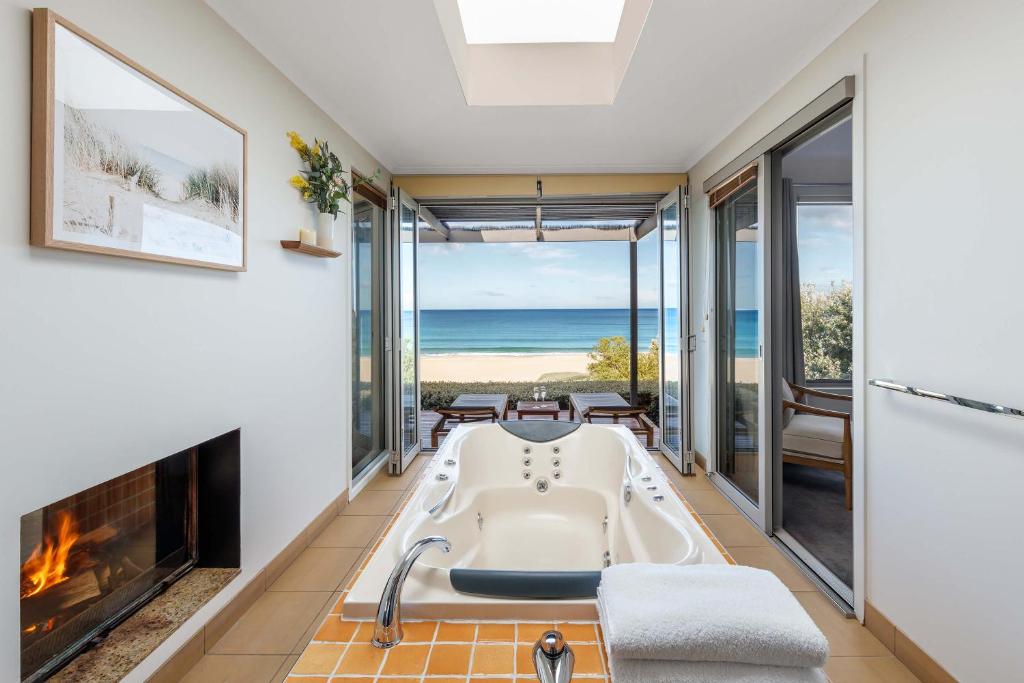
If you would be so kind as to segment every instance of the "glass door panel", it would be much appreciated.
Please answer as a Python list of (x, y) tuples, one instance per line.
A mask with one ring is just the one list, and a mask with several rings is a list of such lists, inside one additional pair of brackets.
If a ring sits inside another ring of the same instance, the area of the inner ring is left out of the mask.
[(680, 341), (681, 335), (681, 292), (680, 283), (681, 251), (680, 247), (681, 225), (680, 193), (674, 191), (659, 205), (659, 220), (661, 237), (662, 269), (662, 362), (661, 431), (663, 448), (680, 467), (682, 460), (683, 399), (682, 388), (682, 371)]
[[(854, 291), (853, 287), (854, 231), (852, 192), (853, 158), (852, 115), (849, 105), (809, 129), (773, 153), (773, 234), (772, 354), (774, 449), (773, 522), (776, 535), (846, 602), (853, 603), (852, 425), (854, 420), (852, 375)], [(811, 430), (832, 435), (830, 440), (801, 437)]]
[(717, 472), (722, 476), (756, 508), (760, 507), (761, 463), (760, 413), (762, 365), (761, 320), (763, 281), (763, 249), (758, 194), (758, 181), (755, 177), (714, 207), (716, 238), (716, 321), (718, 341), (716, 355)]
[(353, 300), (352, 325), (352, 480), (356, 480), (385, 448), (384, 419), (384, 367), (382, 349), (383, 327), (383, 212), (380, 207), (357, 196), (353, 208), (352, 237), (352, 281)]
[(398, 328), (397, 362), (399, 385), (399, 443), (403, 464), (420, 449), (418, 428), (419, 410), (418, 369), (418, 316), (416, 266), (418, 235), (417, 226), (417, 208), (415, 202), (399, 191), (398, 212), (398, 236), (397, 240), (399, 313)]

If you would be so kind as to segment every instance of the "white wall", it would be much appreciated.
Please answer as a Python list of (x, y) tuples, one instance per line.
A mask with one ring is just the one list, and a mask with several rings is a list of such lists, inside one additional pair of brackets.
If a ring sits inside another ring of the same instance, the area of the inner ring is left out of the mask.
[[(865, 377), (882, 377), (985, 400), (1024, 406), (1024, 364), (1020, 357), (1024, 323), (1021, 269), (1024, 233), (1012, 209), (1021, 192), (1024, 135), (1021, 130), (1024, 5), (1017, 0), (883, 0), (691, 169), (694, 325), (700, 330), (709, 209), (700, 188), (704, 180), (843, 76), (854, 73), (862, 80), (858, 107), (863, 125), (864, 236), (865, 285), (863, 289)], [(952, 674), (965, 682), (1024, 679), (1024, 652), (1018, 643), (1024, 624), (1021, 486), (1024, 481), (1024, 426), (1018, 421), (869, 388), (862, 418), (865, 430), (866, 598)], [(707, 362), (710, 340), (707, 331), (699, 336), (695, 382), (695, 445), (706, 454), (709, 442)]]
[(329, 139), (344, 161), (370, 173), (380, 165), (203, 3), (196, 0), (148, 0), (140, 4), (105, 0), (53, 0), (52, 8), (249, 131), (248, 273), (234, 273), (29, 247), (30, 13), (31, 1), (0, 3), (0, 89), (4, 110), (0, 117), (0, 207), (0, 453), (3, 459), (0, 532), (0, 680), (19, 680), (18, 538), (22, 513), (237, 427), (242, 428), (242, 576), (154, 654), (132, 678), (150, 672), (345, 488), (349, 458), (348, 425), (349, 296), (347, 255), (337, 260), (314, 259), (281, 250), (278, 239), (294, 238), (300, 225), (312, 226), (312, 213), (287, 183), (299, 163), (284, 134), (289, 129)]

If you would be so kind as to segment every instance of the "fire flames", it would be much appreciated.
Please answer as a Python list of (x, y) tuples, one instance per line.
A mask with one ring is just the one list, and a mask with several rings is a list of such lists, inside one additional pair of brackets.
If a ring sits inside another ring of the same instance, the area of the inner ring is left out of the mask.
[(75, 522), (68, 512), (62, 511), (58, 518), (58, 532), (56, 540), (48, 533), (42, 543), (37, 545), (29, 557), (21, 566), (21, 598), (26, 598), (37, 594), (68, 579), (67, 570), (68, 557), (72, 547), (79, 536)]

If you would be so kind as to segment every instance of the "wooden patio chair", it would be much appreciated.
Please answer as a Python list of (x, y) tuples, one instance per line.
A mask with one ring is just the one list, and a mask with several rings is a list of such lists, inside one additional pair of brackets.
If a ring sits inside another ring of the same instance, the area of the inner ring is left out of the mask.
[(843, 472), (846, 510), (852, 510), (852, 432), (851, 413), (826, 409), (808, 405), (806, 401), (808, 396), (848, 402), (852, 402), (852, 397), (822, 391), (791, 383), (784, 379), (782, 387), (783, 425), (782, 454), (783, 462)]
[(651, 420), (647, 417), (645, 408), (631, 405), (617, 393), (571, 393), (569, 403), (569, 420), (574, 420), (578, 412), (581, 422), (593, 423), (594, 419), (610, 419), (615, 424), (619, 424), (623, 420), (631, 420), (632, 424), (626, 425), (636, 436), (645, 436), (648, 448), (654, 448), (654, 438), (655, 426)]
[(451, 428), (448, 422), (455, 422), (459, 424), (486, 421), (508, 420), (508, 394), (460, 394), (449, 408), (437, 408), (439, 417), (431, 430), (431, 448), (438, 448), (439, 436), (450, 434)]

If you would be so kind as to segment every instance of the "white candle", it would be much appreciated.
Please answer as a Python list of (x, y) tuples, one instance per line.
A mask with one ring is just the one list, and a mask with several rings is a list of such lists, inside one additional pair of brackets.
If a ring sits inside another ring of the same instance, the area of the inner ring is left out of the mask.
[(306, 228), (300, 228), (299, 233), (300, 241), (305, 244), (316, 245), (316, 234), (314, 230)]

